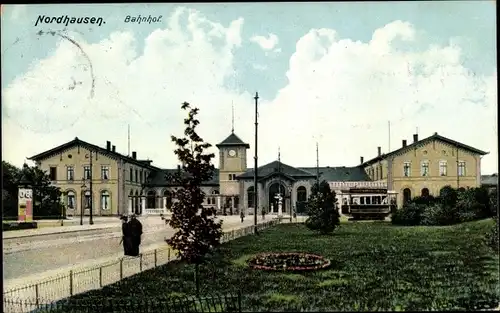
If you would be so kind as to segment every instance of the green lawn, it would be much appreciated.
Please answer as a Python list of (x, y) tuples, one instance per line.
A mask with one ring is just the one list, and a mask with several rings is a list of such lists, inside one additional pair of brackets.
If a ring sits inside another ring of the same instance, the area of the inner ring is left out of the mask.
[[(283, 224), (267, 230), (257, 236), (247, 236), (223, 245), (218, 255), (202, 268), (202, 294), (225, 293), (241, 290), (243, 295), (242, 304), (244, 311), (334, 311), (460, 309), (498, 307), (498, 259), (483, 242), (484, 235), (491, 227), (493, 220), (483, 220), (454, 226), (440, 227), (397, 227), (385, 222), (364, 222), (344, 223), (332, 236), (320, 236), (312, 233), (300, 224)], [(122, 296), (188, 295), (194, 293), (193, 267), (177, 263), (166, 265), (88, 294), (113, 297)], [(249, 269), (246, 264), (247, 259), (258, 252), (296, 251), (320, 254), (330, 259), (332, 263), (331, 269), (302, 274), (272, 273)]]

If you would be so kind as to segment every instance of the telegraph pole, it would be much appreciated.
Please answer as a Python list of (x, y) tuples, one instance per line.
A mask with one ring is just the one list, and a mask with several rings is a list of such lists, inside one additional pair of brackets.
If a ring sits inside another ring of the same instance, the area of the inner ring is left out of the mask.
[(316, 167), (316, 172), (317, 170), (316, 177), (317, 186), (318, 190), (317, 191), (319, 192), (320, 177), (319, 164), (319, 150), (318, 143), (316, 143), (316, 154), (317, 158)]
[(90, 200), (91, 198), (90, 205), (90, 209), (89, 224), (91, 225), (95, 224), (93, 222), (93, 204), (94, 200), (93, 195), (93, 154), (91, 149), (90, 151)]
[(256, 94), (254, 98), (255, 100), (255, 145), (254, 168), (254, 233), (257, 234), (257, 224), (258, 204), (258, 188), (257, 184), (258, 174), (258, 98), (259, 100), (258, 92), (256, 92)]

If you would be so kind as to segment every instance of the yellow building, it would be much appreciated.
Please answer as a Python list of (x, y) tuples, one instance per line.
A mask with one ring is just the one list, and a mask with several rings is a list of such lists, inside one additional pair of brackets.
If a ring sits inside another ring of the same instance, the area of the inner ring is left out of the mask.
[(127, 209), (133, 208), (135, 212), (140, 213), (141, 209), (140, 196), (143, 191), (143, 185), (150, 173), (160, 169), (151, 165), (151, 160), (137, 160), (137, 152), (133, 152), (131, 157), (117, 153), (114, 145), (108, 140), (105, 148), (94, 145), (81, 140), (77, 138), (62, 145), (31, 157), (38, 167), (48, 173), (53, 184), (61, 189), (64, 195), (63, 200), (67, 208), (67, 215), (79, 215), (83, 206), (85, 215), (89, 215), (91, 206), (93, 215), (114, 215), (128, 213)]
[(386, 183), (388, 190), (392, 190), (398, 193), (398, 205), (400, 206), (415, 196), (428, 195), (438, 196), (441, 188), (447, 185), (457, 188), (477, 187), (481, 186), (481, 158), (488, 153), (447, 138), (434, 133), (435, 134), (419, 141), (417, 134), (413, 135), (413, 143), (409, 144), (404, 139), (400, 148), (386, 154), (382, 153), (378, 146), (378, 155), (365, 163), (361, 156), (361, 165), (372, 180)]

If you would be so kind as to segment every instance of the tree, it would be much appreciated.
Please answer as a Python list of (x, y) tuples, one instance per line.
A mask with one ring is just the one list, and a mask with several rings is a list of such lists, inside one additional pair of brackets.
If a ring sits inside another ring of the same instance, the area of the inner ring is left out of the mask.
[(216, 209), (212, 207), (203, 207), (205, 195), (201, 188), (202, 181), (211, 180), (215, 169), (210, 160), (214, 157), (213, 153), (207, 154), (203, 151), (211, 147), (210, 143), (205, 143), (201, 137), (196, 133), (196, 127), (200, 122), (195, 118), (200, 109), (191, 107), (189, 103), (184, 102), (180, 108), (189, 112), (188, 118), (184, 119), (185, 129), (184, 133), (186, 137), (180, 138), (171, 135), (171, 139), (177, 146), (175, 153), (182, 164), (182, 170), (168, 177), (175, 185), (182, 186), (174, 194), (177, 201), (173, 203), (173, 213), (169, 225), (177, 230), (173, 237), (167, 240), (168, 244), (178, 251), (182, 260), (195, 265), (195, 273), (196, 293), (199, 294), (199, 265), (205, 261), (205, 256), (212, 251), (215, 246), (219, 245), (222, 234), (222, 222), (214, 221)]
[(33, 191), (33, 218), (60, 216), (63, 211), (63, 206), (61, 202), (61, 192), (59, 188), (52, 185), (49, 176), (44, 171), (34, 166), (30, 167), (26, 163), (21, 170), (8, 162), (2, 161), (3, 175), (3, 189), (2, 198), (4, 206), (2, 212), (4, 216), (9, 217), (17, 216), (18, 212), (17, 203), (19, 179), (24, 173), (24, 178), (29, 181)]
[(317, 184), (313, 185), (310, 197), (306, 205), (306, 208), (308, 212), (308, 217), (305, 223), (308, 228), (314, 231), (317, 231), (321, 234), (328, 234), (333, 232), (340, 224), (340, 215), (338, 211), (335, 192), (331, 190), (329, 185), (326, 181), (322, 181), (319, 185)]
[(449, 185), (446, 185), (440, 189), (439, 197), (442, 204), (446, 206), (450, 206), (452, 207), (456, 206), (458, 195), (458, 191)]

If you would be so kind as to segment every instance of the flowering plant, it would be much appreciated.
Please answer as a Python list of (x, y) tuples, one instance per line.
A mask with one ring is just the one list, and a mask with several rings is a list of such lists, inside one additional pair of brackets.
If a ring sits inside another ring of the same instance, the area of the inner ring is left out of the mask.
[(260, 254), (252, 258), (248, 262), (249, 266), (254, 269), (271, 270), (294, 271), (316, 270), (325, 268), (331, 265), (331, 261), (319, 255), (311, 254), (307, 253), (293, 252), (291, 253), (266, 253)]

